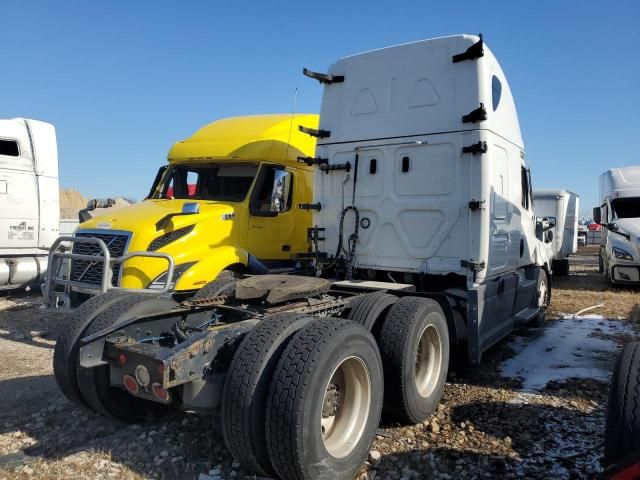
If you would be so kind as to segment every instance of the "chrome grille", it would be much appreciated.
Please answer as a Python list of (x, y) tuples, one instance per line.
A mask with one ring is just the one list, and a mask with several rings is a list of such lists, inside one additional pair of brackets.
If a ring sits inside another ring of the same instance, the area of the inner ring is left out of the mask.
[[(103, 264), (100, 260), (93, 262), (82, 260), (73, 260), (71, 264), (70, 280), (101, 286), (103, 270)], [(84, 233), (76, 232), (75, 237), (89, 237), (101, 239), (106, 244), (112, 258), (121, 256), (125, 253), (129, 239), (129, 235), (125, 234), (93, 233)], [(101, 256), (102, 252), (99, 246), (95, 244), (73, 242), (72, 253)], [(113, 273), (111, 282), (113, 286), (117, 286), (119, 279), (121, 264), (115, 264), (112, 269)]]

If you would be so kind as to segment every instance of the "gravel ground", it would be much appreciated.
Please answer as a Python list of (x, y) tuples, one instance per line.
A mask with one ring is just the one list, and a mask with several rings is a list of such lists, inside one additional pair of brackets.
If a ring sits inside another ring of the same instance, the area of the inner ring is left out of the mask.
[[(219, 419), (178, 412), (168, 417), (141, 425), (127, 425), (107, 420), (73, 405), (59, 393), (52, 375), (53, 340), (64, 321), (64, 315), (43, 309), (36, 294), (19, 294), (0, 298), (0, 442), (0, 480), (18, 478), (71, 479), (79, 478), (96, 479), (143, 478), (186, 479), (256, 478), (234, 461), (224, 447), (219, 431)], [(520, 379), (504, 378), (500, 375), (500, 364), (515, 354), (515, 344), (537, 334), (522, 330), (486, 353), (481, 367), (459, 367), (450, 373), (443, 401), (435, 414), (422, 424), (406, 427), (383, 423), (359, 479), (466, 478), (591, 478), (601, 470), (602, 440), (608, 383), (587, 378), (552, 381), (542, 390), (525, 392)], [(618, 343), (635, 337), (640, 318), (637, 291), (610, 290), (598, 275), (594, 248), (586, 247), (574, 259), (570, 277), (556, 279), (549, 321), (599, 303), (606, 304), (593, 312), (628, 324), (630, 328), (613, 339)]]

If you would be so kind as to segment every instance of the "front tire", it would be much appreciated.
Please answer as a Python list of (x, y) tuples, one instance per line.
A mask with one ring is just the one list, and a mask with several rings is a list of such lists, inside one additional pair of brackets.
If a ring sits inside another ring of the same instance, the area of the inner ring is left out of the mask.
[(365, 461), (379, 425), (383, 396), (382, 361), (373, 335), (362, 326), (345, 319), (327, 319), (315, 321), (297, 333), (284, 351), (276, 369), (271, 386), (267, 406), (267, 445), (273, 467), (281, 478), (302, 480), (321, 479), (352, 479)]
[(544, 269), (540, 269), (536, 289), (536, 295), (537, 307), (539, 310), (532, 323), (534, 328), (543, 328), (546, 317), (546, 312), (550, 304), (551, 292), (549, 281), (549, 277)]
[(448, 369), (450, 348), (448, 329), (445, 315), (439, 304), (431, 299), (416, 297), (403, 297), (389, 311), (383, 324), (378, 341), (384, 366), (385, 395), (384, 410), (385, 416), (403, 423), (420, 423), (435, 411), (442, 397)]

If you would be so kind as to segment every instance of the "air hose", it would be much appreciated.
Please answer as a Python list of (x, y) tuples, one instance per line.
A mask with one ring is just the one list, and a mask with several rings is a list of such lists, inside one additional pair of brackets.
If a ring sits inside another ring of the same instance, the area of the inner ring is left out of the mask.
[[(338, 237), (338, 243), (334, 259), (330, 265), (324, 268), (328, 269), (334, 267), (343, 252), (345, 253), (346, 267), (345, 279), (352, 279), (355, 259), (355, 250), (358, 239), (359, 221), (359, 211), (355, 206), (351, 205), (344, 208), (341, 213), (339, 222)], [(346, 215), (349, 211), (353, 211), (355, 218), (354, 232), (349, 237), (347, 241), (347, 250), (343, 250), (344, 238), (344, 222)]]

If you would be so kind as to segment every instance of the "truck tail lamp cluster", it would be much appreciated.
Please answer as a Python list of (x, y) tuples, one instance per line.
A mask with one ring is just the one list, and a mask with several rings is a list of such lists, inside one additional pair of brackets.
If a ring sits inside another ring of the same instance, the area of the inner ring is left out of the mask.
[[(163, 388), (162, 384), (158, 382), (151, 382), (151, 375), (147, 367), (143, 365), (136, 365), (134, 376), (126, 373), (123, 377), (123, 384), (126, 390), (132, 395), (140, 397), (146, 397), (159, 402), (167, 404), (171, 402), (171, 394), (168, 390)], [(120, 353), (118, 360), (122, 366), (126, 362), (126, 356)], [(159, 369), (159, 374), (163, 373), (164, 368), (162, 365)], [(120, 360), (124, 357), (123, 361)]]

